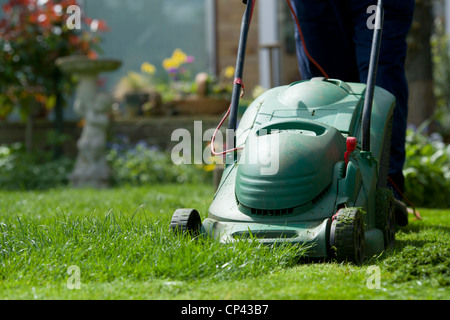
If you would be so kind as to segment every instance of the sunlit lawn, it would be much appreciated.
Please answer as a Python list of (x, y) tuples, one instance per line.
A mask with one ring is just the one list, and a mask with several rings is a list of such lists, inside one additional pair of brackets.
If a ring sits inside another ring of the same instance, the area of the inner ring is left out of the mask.
[[(134, 188), (124, 188), (98, 191), (88, 190), (59, 189), (43, 192), (0, 192), (0, 299), (237, 299), (450, 299), (449, 261), (450, 257), (449, 210), (420, 210), (424, 221), (412, 221), (409, 226), (398, 231), (396, 250), (371, 259), (364, 265), (359, 267), (330, 261), (322, 262), (306, 262), (297, 258), (303, 252), (295, 247), (268, 248), (249, 243), (225, 246), (208, 240), (196, 240), (175, 236), (167, 230), (173, 210), (182, 207), (195, 207), (205, 216), (213, 195), (212, 187), (205, 185), (169, 185)], [(379, 267), (381, 283), (379, 288), (370, 289), (370, 270), (371, 266)], [(71, 265), (79, 268), (80, 289), (68, 289), (75, 283), (67, 272)]]

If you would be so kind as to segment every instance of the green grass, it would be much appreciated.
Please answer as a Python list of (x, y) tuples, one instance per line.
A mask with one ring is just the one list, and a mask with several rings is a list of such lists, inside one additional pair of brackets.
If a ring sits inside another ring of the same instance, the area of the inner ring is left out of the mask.
[[(372, 258), (362, 266), (332, 262), (305, 262), (299, 258), (304, 249), (290, 246), (271, 248), (244, 241), (234, 245), (222, 245), (210, 240), (176, 236), (167, 230), (173, 210), (180, 207), (196, 207), (204, 217), (214, 194), (209, 186), (177, 186), (169, 185), (105, 190), (100, 191), (88, 190), (60, 189), (43, 192), (0, 192), (0, 299), (239, 299), (262, 299), (266, 300), (285, 299), (450, 299), (449, 259), (449, 210), (420, 210), (424, 220), (411, 222), (409, 226), (399, 231), (395, 250)], [(81, 290), (69, 290), (67, 284), (69, 277), (68, 266), (78, 266), (80, 270)], [(376, 266), (380, 269), (381, 288), (369, 289), (366, 284), (371, 275), (368, 271), (369, 266)]]

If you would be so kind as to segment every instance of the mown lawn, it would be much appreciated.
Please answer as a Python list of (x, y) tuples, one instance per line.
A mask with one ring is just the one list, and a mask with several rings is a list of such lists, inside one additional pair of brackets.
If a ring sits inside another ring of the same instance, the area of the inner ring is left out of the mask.
[[(175, 236), (167, 230), (174, 209), (181, 207), (195, 207), (205, 216), (213, 194), (211, 186), (169, 185), (134, 188), (124, 188), (100, 191), (60, 189), (43, 192), (0, 192), (0, 299), (64, 299), (93, 299), (210, 300), (230, 300), (371, 299), (450, 299), (450, 259), (449, 210), (420, 210), (424, 221), (411, 221), (409, 226), (398, 231), (395, 250), (370, 259), (362, 266), (332, 262), (306, 262), (298, 258), (303, 252), (301, 248), (286, 246), (273, 249), (250, 243), (223, 245), (210, 241)], [(381, 282), (378, 288), (372, 286), (374, 270), (379, 272)], [(66, 273), (71, 265), (78, 268), (80, 276)], [(80, 283), (81, 289), (68, 289), (76, 283)]]

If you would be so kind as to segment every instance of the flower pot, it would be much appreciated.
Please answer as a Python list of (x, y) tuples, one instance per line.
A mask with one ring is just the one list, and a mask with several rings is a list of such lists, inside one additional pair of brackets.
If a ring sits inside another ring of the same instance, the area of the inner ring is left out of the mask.
[(230, 105), (229, 101), (222, 99), (218, 99), (207, 97), (190, 97), (188, 98), (174, 101), (174, 108), (176, 114), (189, 115), (199, 114), (208, 115), (218, 115), (223, 113), (227, 111)]
[(139, 116), (142, 116), (143, 114), (142, 106), (149, 101), (150, 98), (150, 94), (146, 93), (129, 93), (131, 94), (126, 94), (124, 98), (125, 109), (125, 113), (126, 117), (131, 118)]

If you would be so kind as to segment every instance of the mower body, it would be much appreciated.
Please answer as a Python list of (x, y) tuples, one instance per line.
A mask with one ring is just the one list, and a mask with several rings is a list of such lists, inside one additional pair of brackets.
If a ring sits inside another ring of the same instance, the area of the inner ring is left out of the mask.
[[(332, 249), (330, 239), (333, 235), (332, 227), (333, 217), (342, 208), (360, 208), (363, 217), (366, 255), (375, 254), (385, 249), (384, 231), (377, 228), (377, 190), (386, 186), (393, 111), (395, 106), (395, 97), (382, 88), (375, 88), (370, 131), (371, 151), (361, 151), (362, 117), (367, 85), (317, 78), (271, 89), (255, 100), (247, 109), (240, 122), (236, 135), (237, 147), (241, 149), (233, 160), (228, 160), (221, 181), (209, 210), (208, 217), (202, 222), (201, 232), (224, 243), (250, 239), (269, 244), (288, 242), (311, 246), (307, 253), (311, 257), (329, 257)], [(357, 138), (356, 150), (349, 150), (347, 144), (349, 138)]]

